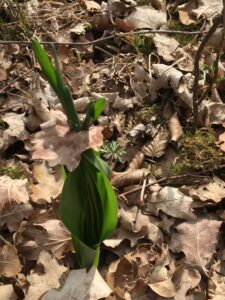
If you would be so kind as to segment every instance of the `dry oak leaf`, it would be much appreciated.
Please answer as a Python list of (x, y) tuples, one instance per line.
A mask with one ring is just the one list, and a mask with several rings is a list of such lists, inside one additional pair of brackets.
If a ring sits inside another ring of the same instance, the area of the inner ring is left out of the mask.
[(69, 252), (71, 249), (71, 234), (66, 228), (60, 220), (56, 219), (50, 219), (43, 223), (35, 224), (32, 226), (27, 225), (24, 230), (22, 234), (23, 241), (17, 246), (19, 250), (26, 259), (31, 260), (37, 260), (39, 256), (41, 251), (45, 250), (51, 251), (54, 257), (58, 259), (62, 258), (63, 254), (68, 250)]
[(18, 298), (14, 291), (13, 286), (12, 284), (8, 284), (0, 286), (0, 291), (1, 299), (8, 300), (17, 300)]
[(32, 206), (29, 204), (28, 181), (27, 179), (13, 179), (5, 175), (0, 177), (0, 224), (1, 226), (6, 223), (9, 230), (12, 231), (16, 231), (24, 217), (29, 215), (32, 210)]
[(207, 274), (207, 268), (210, 264), (215, 250), (216, 245), (218, 241), (219, 230), (222, 222), (218, 221), (205, 219), (201, 219), (201, 220), (185, 222), (180, 224), (176, 228), (178, 232), (173, 232), (170, 243), (170, 249), (174, 252), (183, 252), (185, 255), (185, 260), (187, 264), (198, 268), (206, 274)]
[(77, 299), (78, 300), (95, 300), (104, 298), (108, 296), (112, 291), (103, 279), (96, 268), (92, 267), (88, 272), (84, 269), (73, 270), (69, 272), (68, 276), (65, 281), (63, 286), (60, 291), (52, 290), (48, 291), (42, 298), (42, 300), (73, 300)]
[(180, 192), (178, 188), (174, 188), (169, 186), (167, 186), (163, 188), (159, 188), (158, 191), (155, 191), (148, 196), (148, 211), (151, 215), (152, 213), (158, 216), (160, 210), (164, 212), (166, 214), (173, 217), (188, 220), (192, 220), (197, 219), (195, 215), (192, 211), (192, 205), (193, 201), (192, 198), (187, 196)]
[[(25, 299), (28, 300), (38, 300), (44, 293), (53, 288), (59, 288), (60, 286), (60, 278), (67, 270), (67, 268), (63, 266), (58, 264), (58, 263), (48, 252), (44, 251), (43, 250), (40, 254), (36, 269), (33, 270), (31, 274), (27, 276), (27, 279), (30, 285), (27, 294), (25, 295)], [(40, 273), (40, 269), (42, 270)]]
[(82, 152), (90, 148), (97, 148), (101, 146), (103, 142), (102, 127), (93, 127), (88, 130), (79, 132), (78, 133), (69, 131), (69, 127), (66, 125), (54, 125), (56, 126), (44, 127), (41, 131), (37, 133), (31, 138), (31, 142), (33, 145), (32, 152), (33, 150), (32, 157), (34, 159), (41, 159), (49, 161), (49, 165), (53, 167), (57, 165), (66, 165), (70, 172), (78, 166), (81, 156)]
[(151, 5), (145, 6), (137, 6), (134, 10), (128, 17), (124, 18), (124, 22), (129, 26), (131, 30), (134, 30), (144, 28), (157, 29), (161, 27), (163, 25), (167, 23), (167, 16), (166, 11), (162, 11), (154, 9)]
[(31, 197), (32, 201), (39, 204), (49, 202), (47, 203), (51, 203), (53, 199), (56, 199), (60, 194), (62, 190), (63, 184), (63, 180), (60, 167), (55, 171), (57, 172), (51, 173), (50, 171), (43, 162), (42, 164), (35, 164), (33, 167), (32, 174), (33, 172), (33, 177), (37, 183), (31, 183), (30, 185), (30, 189)]
[(0, 237), (0, 274), (5, 276), (8, 277), (13, 277), (17, 275), (20, 271), (22, 267), (19, 260), (17, 250), (12, 244), (7, 241), (1, 236)]

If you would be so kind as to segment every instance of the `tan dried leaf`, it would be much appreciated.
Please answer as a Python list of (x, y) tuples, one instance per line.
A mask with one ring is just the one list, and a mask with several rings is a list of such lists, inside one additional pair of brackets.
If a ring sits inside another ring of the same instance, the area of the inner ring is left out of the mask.
[(45, 202), (51, 203), (53, 199), (55, 199), (60, 195), (64, 181), (62, 177), (61, 170), (59, 167), (53, 175), (49, 170), (44, 163), (41, 164), (35, 164), (33, 167), (33, 177), (36, 182), (35, 184), (31, 182), (30, 186), (31, 198), (33, 202), (41, 204), (42, 203), (47, 203)]
[(145, 156), (153, 157), (157, 157), (158, 158), (165, 154), (165, 151), (168, 144), (169, 139), (169, 135), (166, 129), (165, 128), (161, 128), (154, 138), (153, 140), (147, 142), (142, 148), (142, 152), (143, 152)]
[(87, 10), (88, 11), (93, 13), (94, 12), (101, 12), (101, 5), (94, 1), (90, 0), (84, 0), (84, 2), (83, 2), (85, 7)]
[(210, 182), (199, 186), (198, 187), (194, 187), (190, 189), (189, 186), (187, 189), (189, 193), (190, 197), (191, 197), (194, 199), (202, 201), (212, 201), (216, 203), (220, 202), (224, 197), (225, 199), (225, 185), (224, 181), (217, 177), (213, 177)]
[(208, 299), (211, 300), (225, 300), (225, 278), (223, 275), (216, 272), (213, 272), (209, 279), (208, 286)]
[(20, 251), (26, 259), (31, 260), (37, 260), (42, 250), (49, 251), (57, 258), (60, 259), (66, 251), (71, 249), (71, 234), (66, 228), (60, 220), (54, 219), (50, 219), (43, 223), (35, 224), (33, 226), (28, 224), (25, 228), (22, 234), (22, 238), (23, 238), (22, 242), (18, 246)]
[(149, 170), (147, 169), (139, 169), (137, 170), (131, 170), (119, 173), (115, 172), (114, 171), (112, 177), (111, 181), (113, 186), (117, 188), (123, 187), (129, 185), (137, 184), (138, 183), (142, 180), (149, 174)]
[(13, 277), (17, 275), (20, 271), (22, 267), (20, 263), (18, 255), (17, 250), (12, 244), (7, 241), (1, 236), (0, 237), (0, 274), (5, 276), (8, 277)]
[(63, 286), (60, 291), (52, 290), (48, 291), (42, 298), (42, 300), (72, 300), (76, 299), (83, 300), (96, 300), (101, 299), (107, 297), (111, 293), (111, 289), (109, 287), (103, 279), (96, 268), (92, 267), (88, 272), (84, 269), (73, 270), (69, 272), (68, 276), (65, 281)]
[(162, 11), (154, 9), (151, 5), (147, 6), (137, 6), (134, 10), (129, 16), (124, 19), (125, 23), (133, 30), (144, 28), (157, 29), (161, 27), (163, 25), (167, 23), (167, 16), (166, 11)]
[(185, 267), (181, 264), (174, 272), (172, 280), (176, 287), (176, 294), (174, 298), (174, 300), (186, 300), (187, 292), (190, 296), (191, 291), (190, 293), (189, 291), (195, 288), (199, 283), (201, 279), (201, 276), (198, 270)]
[[(44, 293), (53, 288), (59, 288), (60, 286), (60, 278), (67, 270), (67, 268), (63, 266), (58, 264), (58, 263), (48, 252), (44, 251), (42, 251), (39, 257), (37, 264), (36, 270), (34, 269), (31, 273), (31, 274), (27, 276), (27, 279), (30, 285), (27, 293), (25, 296), (26, 300), (30, 300), (39, 299)], [(40, 267), (41, 265), (43, 271), (41, 273), (40, 271)]]
[(29, 203), (28, 183), (28, 179), (12, 179), (7, 176), (1, 176), (0, 179), (0, 222), (1, 226), (6, 223), (10, 231), (16, 231), (24, 217), (29, 215), (31, 213), (32, 207)]
[(208, 19), (213, 18), (217, 15), (220, 15), (222, 11), (223, 5), (223, 1), (221, 0), (213, 0), (213, 3), (207, 0), (198, 0), (197, 8), (192, 10), (192, 13), (198, 18), (202, 16)]
[(8, 124), (9, 128), (7, 128), (4, 132), (4, 134), (6, 134), (12, 137), (15, 137), (21, 140), (23, 140), (27, 138), (28, 137), (28, 133), (25, 128), (25, 124), (24, 119), (25, 113), (21, 114), (19, 114), (12, 112), (8, 112), (10, 113), (6, 113), (2, 118), (2, 120)]
[(129, 164), (127, 171), (130, 171), (135, 170), (140, 168), (144, 160), (144, 153), (143, 155), (142, 151), (138, 151), (133, 158)]
[(203, 219), (199, 219), (201, 220), (185, 222), (177, 226), (178, 233), (173, 233), (171, 238), (170, 247), (173, 252), (184, 252), (186, 262), (190, 265), (198, 268), (205, 273), (207, 273), (207, 267), (209, 267), (212, 258), (215, 250), (216, 245), (218, 241), (219, 230), (222, 222), (213, 220)]
[(164, 61), (169, 62), (174, 60), (174, 55), (173, 55), (176, 49), (178, 48), (179, 44), (176, 40), (176, 39), (169, 37), (165, 35), (159, 34), (155, 34), (154, 38), (155, 46), (156, 46), (158, 55), (162, 56), (164, 60)]
[(12, 284), (7, 284), (5, 285), (1, 285), (0, 288), (0, 294), (2, 299), (7, 300), (17, 300), (18, 298), (14, 291), (13, 286)]
[(177, 112), (175, 112), (171, 117), (168, 122), (169, 132), (170, 130), (171, 141), (175, 141), (175, 142), (182, 136), (183, 132), (183, 130), (178, 117)]
[(121, 224), (121, 228), (132, 232), (143, 233), (147, 234), (147, 235), (150, 240), (155, 242), (159, 240), (162, 240), (162, 233), (158, 227), (154, 224), (152, 223), (150, 218), (146, 215), (143, 215), (138, 207), (133, 207), (129, 208), (124, 205), (123, 204), (124, 208), (122, 206), (119, 211), (119, 217)]
[(183, 23), (185, 25), (189, 25), (195, 23), (196, 23), (192, 15), (192, 11), (196, 6), (196, 0), (189, 0), (187, 3), (179, 6), (178, 7), (179, 18), (182, 24)]
[(32, 150), (33, 151), (32, 156), (33, 159), (40, 159), (47, 160), (50, 166), (62, 165), (66, 165), (70, 171), (74, 170), (78, 166), (81, 156), (82, 152), (90, 148), (96, 148), (100, 146), (103, 142), (102, 127), (93, 127), (88, 130), (79, 132), (70, 132), (68, 126), (64, 125), (56, 125), (49, 127), (45, 127), (42, 131), (37, 133), (32, 137), (31, 141), (34, 146)]
[(158, 216), (160, 210), (164, 212), (166, 214), (174, 217), (177, 218), (183, 219), (190, 220), (196, 219), (196, 217), (192, 211), (192, 203), (193, 201), (191, 197), (186, 196), (182, 193), (180, 192), (178, 188), (174, 188), (169, 186), (163, 188), (159, 188), (158, 191), (156, 191), (152, 193), (148, 196), (148, 209), (149, 213), (154, 214)]
[(161, 296), (166, 298), (173, 297), (175, 296), (176, 292), (175, 287), (172, 281), (171, 282), (171, 278), (169, 278), (163, 281), (153, 283), (149, 284), (149, 287), (157, 294)]

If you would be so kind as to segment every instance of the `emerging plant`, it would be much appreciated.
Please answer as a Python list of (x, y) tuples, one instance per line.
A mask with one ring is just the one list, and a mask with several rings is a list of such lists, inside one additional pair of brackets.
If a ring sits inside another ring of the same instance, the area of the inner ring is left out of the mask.
[(106, 142), (102, 147), (100, 151), (103, 155), (104, 158), (109, 161), (109, 163), (117, 162), (123, 163), (124, 161), (124, 156), (126, 152), (125, 151), (124, 147), (120, 146), (116, 141), (112, 141), (110, 142)]
[[(79, 167), (70, 172), (65, 165), (63, 168), (63, 172), (65, 180), (61, 196), (60, 209), (60, 215), (63, 222), (71, 233), (73, 245), (75, 249), (80, 267), (87, 268), (98, 265), (100, 249), (100, 243), (112, 233), (117, 224), (117, 201), (115, 193), (111, 184), (108, 178), (110, 172), (107, 163), (102, 160), (98, 152), (92, 149), (82, 152)], [(64, 83), (57, 58), (57, 54), (53, 46), (55, 67), (54, 67), (45, 51), (37, 41), (33, 39), (33, 47), (35, 55), (39, 63), (46, 78), (58, 97), (66, 114), (70, 131), (74, 131), (78, 132), (86, 130), (94, 123), (102, 112), (105, 104), (105, 99), (99, 99), (90, 103), (87, 109), (85, 118), (81, 121), (74, 107), (73, 100), (69, 88)]]

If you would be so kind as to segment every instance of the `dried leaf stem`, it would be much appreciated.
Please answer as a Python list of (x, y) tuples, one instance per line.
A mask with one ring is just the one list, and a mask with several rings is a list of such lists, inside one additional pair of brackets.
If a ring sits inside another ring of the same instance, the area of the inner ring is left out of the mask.
[(199, 104), (198, 93), (198, 83), (199, 79), (200, 67), (199, 62), (200, 64), (201, 55), (204, 49), (210, 38), (219, 26), (223, 21), (223, 20), (222, 16), (220, 16), (215, 19), (214, 23), (203, 39), (196, 53), (194, 63), (194, 76), (193, 95), (193, 111), (194, 123), (194, 127), (195, 129), (198, 125), (198, 108)]

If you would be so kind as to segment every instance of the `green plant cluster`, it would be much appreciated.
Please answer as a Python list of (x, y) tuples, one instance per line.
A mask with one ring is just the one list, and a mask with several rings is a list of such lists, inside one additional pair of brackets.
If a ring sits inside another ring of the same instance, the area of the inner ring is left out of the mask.
[(124, 163), (124, 156), (126, 152), (124, 147), (120, 146), (116, 141), (109, 141), (105, 143), (104, 144), (100, 151), (102, 154), (103, 158), (107, 160), (109, 163), (110, 164), (115, 162)]
[(169, 172), (172, 175), (177, 175), (182, 174), (188, 171), (200, 171), (209, 172), (218, 169), (221, 165), (225, 163), (225, 159), (224, 154), (216, 145), (216, 138), (212, 130), (211, 129), (207, 130), (196, 130), (195, 133), (188, 132), (183, 135), (180, 140), (180, 145), (178, 151), (178, 159), (176, 164), (171, 166)]
[(1, 167), (0, 170), (0, 176), (5, 175), (11, 177), (13, 179), (19, 179), (23, 177), (24, 175), (24, 173), (20, 167), (20, 166), (17, 165), (12, 167), (7, 166)]

